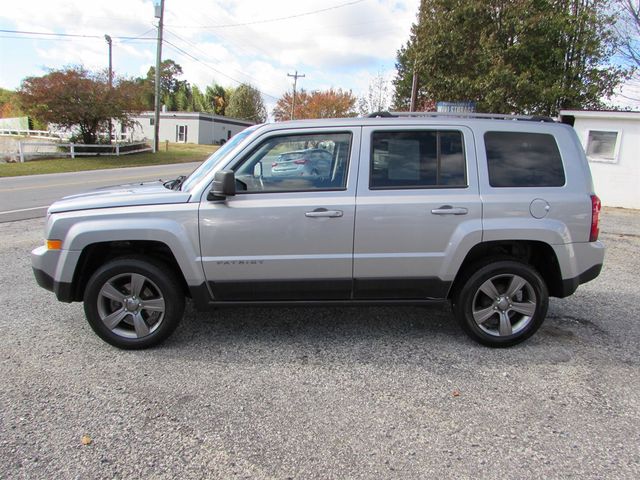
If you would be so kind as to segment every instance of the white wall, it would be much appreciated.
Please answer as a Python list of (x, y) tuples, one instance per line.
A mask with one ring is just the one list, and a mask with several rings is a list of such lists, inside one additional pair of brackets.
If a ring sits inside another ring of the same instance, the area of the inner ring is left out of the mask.
[(616, 157), (612, 163), (589, 160), (596, 194), (600, 197), (602, 204), (607, 206), (640, 209), (640, 116), (633, 118), (580, 117), (576, 114), (574, 127), (586, 152), (588, 134), (589, 130), (612, 131), (619, 131), (619, 148)]
[[(159, 134), (159, 138), (161, 142), (168, 140), (171, 142), (176, 142), (176, 125), (187, 125), (187, 138), (186, 143), (212, 144), (228, 139), (228, 131), (231, 131), (231, 136), (245, 129), (248, 125), (235, 125), (236, 119), (229, 119), (227, 124), (224, 118), (213, 117), (213, 121), (206, 119), (199, 119), (197, 115), (183, 112), (166, 112), (161, 114)], [(140, 116), (135, 118), (138, 122), (131, 135), (133, 140), (153, 139), (153, 127), (148, 116)]]

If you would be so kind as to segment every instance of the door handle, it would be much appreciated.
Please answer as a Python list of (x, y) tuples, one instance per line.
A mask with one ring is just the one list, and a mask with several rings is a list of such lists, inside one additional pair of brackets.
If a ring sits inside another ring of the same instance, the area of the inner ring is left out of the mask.
[(440, 207), (432, 210), (431, 209), (431, 213), (435, 215), (465, 215), (468, 213), (468, 209), (463, 207), (454, 207), (450, 205), (444, 205)]
[(325, 208), (318, 208), (310, 212), (306, 212), (304, 216), (311, 218), (334, 218), (343, 216), (343, 211), (339, 210), (329, 210)]

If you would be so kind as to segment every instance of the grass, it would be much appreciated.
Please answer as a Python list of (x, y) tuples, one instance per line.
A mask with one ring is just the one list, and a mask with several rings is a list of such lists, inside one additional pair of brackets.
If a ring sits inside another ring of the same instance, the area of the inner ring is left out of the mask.
[(155, 154), (150, 152), (120, 156), (78, 157), (74, 159), (68, 158), (57, 158), (33, 160), (23, 163), (0, 163), (0, 177), (10, 177), (17, 176), (81, 171), (141, 166), (161, 165), (202, 161), (220, 147), (213, 145), (181, 144), (172, 143), (168, 144), (168, 150), (164, 150), (167, 145), (163, 142), (160, 146), (160, 151)]

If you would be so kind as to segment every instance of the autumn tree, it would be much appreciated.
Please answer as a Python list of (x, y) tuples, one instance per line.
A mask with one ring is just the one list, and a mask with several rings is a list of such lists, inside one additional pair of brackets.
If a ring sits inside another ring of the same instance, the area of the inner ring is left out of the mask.
[(53, 70), (41, 77), (29, 77), (23, 80), (18, 94), (22, 107), (27, 114), (48, 123), (52, 123), (69, 129), (78, 128), (84, 144), (94, 144), (98, 141), (99, 133), (107, 131), (109, 120), (114, 119), (126, 126), (133, 126), (132, 116), (145, 108), (140, 100), (141, 96), (139, 83), (121, 78), (114, 78), (113, 88), (109, 88), (106, 72), (97, 73), (91, 72), (80, 66), (59, 70)]
[(242, 84), (234, 90), (225, 109), (225, 115), (231, 117), (246, 120), (257, 123), (261, 123), (265, 122), (267, 116), (261, 93), (253, 86), (246, 84)]
[(19, 105), (17, 96), (16, 92), (9, 90), (0, 88), (0, 118), (6, 118), (23, 116), (24, 115)]
[[(355, 106), (357, 99), (350, 90), (346, 91), (330, 88), (329, 90), (308, 92), (303, 89), (296, 93), (295, 106), (295, 118), (299, 119), (351, 117), (356, 116)], [(293, 101), (292, 93), (287, 92), (277, 101), (272, 113), (276, 121), (290, 120), (291, 116)]]
[(413, 25), (409, 41), (398, 51), (394, 102), (396, 108), (407, 109), (411, 93), (412, 75), (415, 67), (419, 80), (418, 101), (475, 101), (478, 110), (500, 113), (524, 113), (554, 115), (561, 109), (602, 107), (602, 97), (609, 97), (625, 75), (623, 70), (608, 63), (616, 47), (608, 0), (520, 0), (508, 2), (501, 0), (421, 0), (418, 21)]

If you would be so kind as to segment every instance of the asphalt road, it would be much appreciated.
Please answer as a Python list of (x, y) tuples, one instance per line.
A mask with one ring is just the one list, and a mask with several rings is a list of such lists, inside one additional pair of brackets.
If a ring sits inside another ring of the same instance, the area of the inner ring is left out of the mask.
[(44, 216), (49, 205), (64, 196), (83, 192), (95, 188), (139, 181), (163, 179), (168, 180), (184, 174), (190, 174), (201, 162), (177, 164), (88, 171), (0, 178), (0, 223), (3, 222), (36, 218)]
[(36, 287), (30, 271), (29, 250), (42, 242), (43, 219), (0, 224), (0, 443), (0, 479), (102, 478), (393, 479), (527, 478), (640, 479), (640, 283), (640, 212), (605, 209), (602, 237), (608, 246), (605, 269), (598, 279), (581, 287), (573, 298), (551, 300), (549, 317), (539, 332), (524, 344), (507, 350), (492, 350), (471, 342), (451, 319), (448, 307), (294, 308), (238, 308), (196, 315), (190, 308), (174, 335), (159, 348), (138, 352), (122, 352), (100, 341), (86, 324), (81, 305), (57, 303), (52, 294)]

